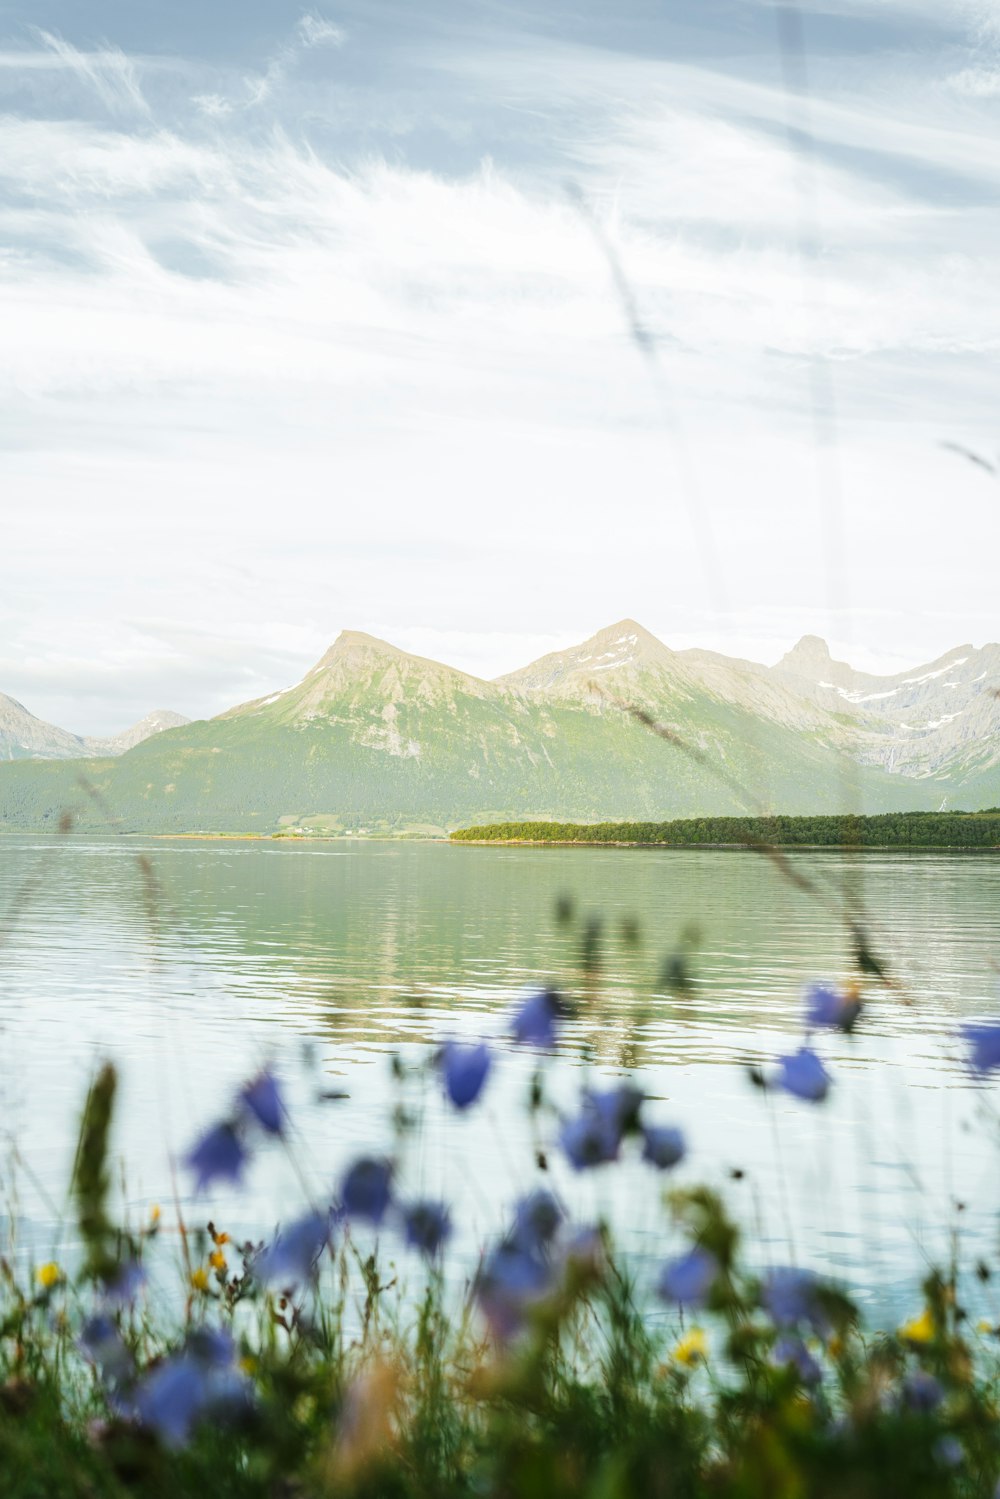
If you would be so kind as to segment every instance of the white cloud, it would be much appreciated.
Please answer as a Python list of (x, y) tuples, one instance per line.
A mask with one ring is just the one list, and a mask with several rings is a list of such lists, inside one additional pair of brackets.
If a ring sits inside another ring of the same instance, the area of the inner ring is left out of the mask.
[(59, 66), (76, 74), (92, 88), (109, 111), (114, 114), (149, 116), (150, 110), (140, 86), (136, 66), (120, 49), (108, 47), (96, 52), (84, 52), (63, 39), (60, 35), (38, 28), (33, 28), (35, 35)]
[[(821, 258), (803, 266), (794, 247), (798, 200), (778, 90), (695, 67), (560, 48), (437, 59), (437, 72), (542, 122), (538, 160), (433, 172), (397, 156), (322, 154), (267, 113), (309, 47), (341, 44), (333, 23), (307, 15), (264, 69), (255, 120), (232, 76), (201, 71), (193, 109), (153, 121), (0, 117), (0, 322), (0, 391), (17, 447), (4, 456), (8, 516), (0, 564), (1, 633), (0, 686), (70, 728), (107, 733), (156, 704), (198, 715), (288, 684), (343, 627), (360, 627), (482, 674), (508, 669), (622, 615), (636, 615), (666, 639), (774, 656), (803, 631), (849, 635), (825, 589), (806, 363), (817, 348), (835, 357), (857, 639), (913, 663), (953, 644), (977, 598), (994, 597), (989, 549), (966, 546), (987, 522), (977, 474), (934, 448), (940, 436), (995, 447), (991, 386), (981, 375), (1000, 343), (993, 248), (1000, 225), (992, 116), (973, 97), (886, 82), (816, 100), (818, 188), (827, 235)], [(696, 556), (670, 438), (626, 329), (603, 254), (560, 185), (571, 174), (617, 247), (649, 326), (716, 525), (724, 584), (737, 617), (721, 619)], [(126, 70), (87, 57), (122, 112), (131, 107)], [(64, 711), (75, 680), (92, 695), (89, 723)], [(54, 68), (79, 72), (78, 55), (48, 50)], [(194, 75), (177, 74), (188, 101)]]
[(303, 43), (308, 47), (323, 45), (342, 46), (347, 38), (343, 28), (314, 13), (307, 13), (299, 20), (296, 30)]

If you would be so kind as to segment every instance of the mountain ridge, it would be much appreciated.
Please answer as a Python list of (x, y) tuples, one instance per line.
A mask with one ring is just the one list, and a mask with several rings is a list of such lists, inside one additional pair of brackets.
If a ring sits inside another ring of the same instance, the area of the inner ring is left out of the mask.
[[(712, 815), (938, 809), (1000, 803), (1000, 646), (956, 647), (926, 666), (880, 678), (835, 661), (819, 636), (805, 636), (772, 667), (694, 648), (675, 651), (632, 618), (623, 618), (564, 651), (553, 652), (491, 681), (408, 652), (363, 631), (343, 631), (298, 683), (192, 724), (163, 729), (92, 769), (97, 787), (127, 828), (159, 830), (444, 831), (468, 821), (537, 818), (573, 821)], [(72, 790), (57, 762), (20, 761), (0, 775), (0, 827), (50, 825)], [(639, 725), (630, 708), (639, 707), (670, 730), (670, 744)]]

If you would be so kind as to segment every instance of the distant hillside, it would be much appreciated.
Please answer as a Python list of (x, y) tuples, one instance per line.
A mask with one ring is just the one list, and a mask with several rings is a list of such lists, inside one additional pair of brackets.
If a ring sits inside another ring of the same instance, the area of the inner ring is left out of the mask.
[[(869, 679), (831, 661), (821, 642), (804, 641), (774, 669), (699, 651), (675, 652), (628, 619), (574, 647), (490, 683), (356, 632), (345, 632), (300, 683), (205, 721), (164, 730), (113, 760), (101, 759), (86, 767), (24, 762), (0, 767), (0, 827), (51, 827), (67, 803), (79, 804), (82, 823), (96, 826), (102, 814), (75, 784), (83, 769), (124, 828), (146, 831), (294, 831), (440, 832), (470, 822), (648, 820), (774, 812), (804, 814), (979, 807), (1000, 803), (1000, 648), (966, 649), (900, 678)], [(637, 721), (628, 708), (636, 705), (663, 726), (670, 743)]]

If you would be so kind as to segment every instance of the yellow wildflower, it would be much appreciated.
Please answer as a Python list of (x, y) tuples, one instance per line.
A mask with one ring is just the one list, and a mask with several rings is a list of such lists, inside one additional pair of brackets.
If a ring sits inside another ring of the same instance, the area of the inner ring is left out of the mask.
[(231, 1241), (228, 1232), (218, 1232), (212, 1229), (211, 1236), (213, 1241), (216, 1246), (223, 1246)]
[(193, 1289), (200, 1292), (207, 1292), (209, 1285), (208, 1276), (206, 1270), (202, 1267), (198, 1267), (190, 1274), (190, 1283)]
[(213, 1251), (209, 1257), (209, 1262), (212, 1268), (220, 1272), (225, 1272), (227, 1269), (227, 1263), (226, 1258), (222, 1251), (217, 1249)]
[(153, 1204), (150, 1210), (150, 1226), (155, 1227), (159, 1224), (161, 1217), (161, 1207), (157, 1204)]
[(977, 1324), (977, 1332), (983, 1335), (993, 1335), (996, 1331), (994, 1324), (985, 1319), (981, 1319)]
[(905, 1341), (917, 1344), (928, 1344), (933, 1342), (936, 1334), (935, 1323), (929, 1308), (925, 1307), (920, 1316), (912, 1319), (900, 1327), (899, 1334)]
[(49, 1262), (36, 1269), (36, 1279), (45, 1290), (50, 1290), (63, 1280), (63, 1272), (56, 1262)]
[(704, 1331), (699, 1328), (692, 1328), (675, 1346), (672, 1351), (672, 1357), (676, 1362), (691, 1367), (707, 1357), (707, 1341)]

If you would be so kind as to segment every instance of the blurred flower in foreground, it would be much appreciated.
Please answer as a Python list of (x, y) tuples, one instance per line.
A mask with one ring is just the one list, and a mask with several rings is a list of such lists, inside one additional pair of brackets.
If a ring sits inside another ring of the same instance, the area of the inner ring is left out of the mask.
[(403, 1215), (406, 1243), (429, 1258), (436, 1256), (451, 1233), (451, 1221), (449, 1211), (445, 1204), (431, 1201), (420, 1201), (404, 1209)]
[(821, 1028), (837, 1029), (849, 1033), (854, 1029), (862, 1008), (860, 993), (855, 985), (850, 985), (843, 992), (826, 985), (816, 983), (808, 989), (806, 995), (806, 1029)]
[(580, 1115), (564, 1124), (560, 1132), (560, 1143), (574, 1169), (581, 1170), (616, 1160), (624, 1134), (636, 1129), (643, 1094), (628, 1082), (611, 1089), (586, 1092), (583, 1097)]
[(327, 1213), (311, 1212), (278, 1233), (273, 1243), (262, 1250), (254, 1262), (254, 1273), (262, 1283), (291, 1289), (314, 1278), (319, 1260), (330, 1241), (332, 1229), (331, 1215)]
[(391, 1203), (391, 1189), (393, 1170), (392, 1163), (383, 1158), (361, 1157), (349, 1168), (342, 1183), (340, 1198), (344, 1211), (351, 1217), (367, 1220), (377, 1225), (381, 1223)]
[(146, 1283), (146, 1272), (137, 1260), (129, 1259), (116, 1266), (112, 1272), (103, 1280), (102, 1291), (105, 1304), (113, 1306), (126, 1306), (132, 1304)]
[(508, 1241), (494, 1249), (484, 1262), (477, 1277), (475, 1291), (477, 1300), (493, 1335), (504, 1342), (525, 1326), (531, 1309), (543, 1300), (554, 1284), (550, 1266), (537, 1256)]
[(246, 1377), (234, 1367), (235, 1346), (228, 1335), (216, 1329), (203, 1329), (192, 1333), (184, 1350), (160, 1363), (147, 1373), (136, 1394), (136, 1410), (143, 1424), (157, 1433), (165, 1445), (176, 1448), (185, 1445), (196, 1422), (203, 1416), (211, 1415), (217, 1419), (236, 1416), (250, 1409), (251, 1389)]
[(707, 1358), (708, 1348), (707, 1338), (703, 1330), (697, 1327), (691, 1329), (674, 1347), (670, 1353), (674, 1361), (688, 1367), (693, 1367)]
[(51, 1290), (63, 1281), (64, 1277), (60, 1266), (54, 1262), (49, 1262), (40, 1266), (35, 1273), (36, 1279), (45, 1292)]
[(184, 1162), (195, 1174), (195, 1189), (199, 1192), (216, 1181), (239, 1182), (248, 1159), (248, 1155), (233, 1124), (227, 1120), (207, 1131), (184, 1158)]
[(242, 1088), (239, 1095), (239, 1103), (260, 1125), (268, 1133), (280, 1136), (283, 1132), (287, 1114), (276, 1078), (270, 1069), (264, 1069), (249, 1083)]
[(546, 1249), (554, 1238), (564, 1217), (564, 1212), (550, 1191), (543, 1189), (538, 1189), (519, 1200), (515, 1206), (514, 1226), (510, 1236), (510, 1242), (529, 1254), (536, 1254)]
[(934, 1410), (943, 1402), (944, 1392), (939, 1381), (929, 1373), (920, 1369), (909, 1372), (903, 1382), (901, 1389), (902, 1400), (910, 1409), (926, 1413)]
[(1000, 1023), (980, 1023), (965, 1024), (961, 1028), (962, 1037), (970, 1049), (969, 1065), (976, 1074), (982, 1076), (1000, 1066)]
[(699, 1247), (695, 1247), (684, 1254), (666, 1264), (663, 1268), (657, 1281), (656, 1289), (659, 1298), (685, 1306), (704, 1306), (719, 1271), (719, 1263), (712, 1253)]
[(653, 1126), (647, 1125), (642, 1127), (643, 1144), (642, 1159), (660, 1169), (668, 1169), (678, 1164), (684, 1157), (686, 1150), (685, 1137), (680, 1129), (668, 1126)]
[(567, 1009), (560, 996), (554, 990), (543, 990), (527, 998), (515, 1012), (512, 1021), (513, 1036), (516, 1042), (547, 1048), (554, 1047), (557, 1037), (557, 1022), (566, 1017)]
[(78, 1345), (84, 1356), (97, 1370), (110, 1404), (121, 1415), (133, 1415), (131, 1403), (125, 1396), (135, 1371), (134, 1358), (122, 1339), (118, 1326), (109, 1316), (103, 1314), (88, 1319), (81, 1330)]
[(935, 1322), (929, 1308), (925, 1307), (921, 1314), (905, 1323), (899, 1329), (899, 1336), (905, 1341), (913, 1344), (922, 1345), (930, 1344), (934, 1341), (936, 1334)]
[(457, 1109), (467, 1108), (477, 1099), (481, 1092), (492, 1065), (491, 1053), (485, 1043), (446, 1042), (438, 1053), (446, 1094)]
[(829, 1321), (822, 1304), (823, 1281), (813, 1272), (792, 1267), (780, 1267), (769, 1270), (761, 1287), (761, 1303), (777, 1327), (789, 1329), (805, 1325), (822, 1336), (829, 1330)]
[(780, 1088), (796, 1097), (812, 1102), (819, 1102), (825, 1099), (831, 1085), (832, 1079), (817, 1054), (809, 1048), (803, 1047), (796, 1052), (779, 1058), (775, 1081)]
[(822, 1369), (799, 1336), (785, 1334), (777, 1340), (772, 1351), (772, 1360), (778, 1367), (793, 1367), (804, 1385), (818, 1385), (822, 1379)]

